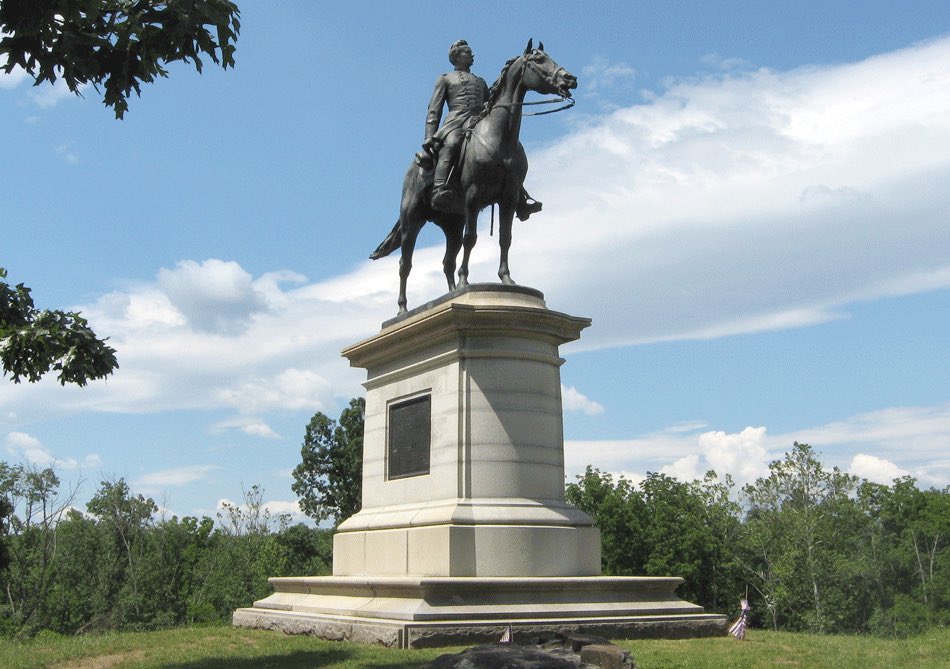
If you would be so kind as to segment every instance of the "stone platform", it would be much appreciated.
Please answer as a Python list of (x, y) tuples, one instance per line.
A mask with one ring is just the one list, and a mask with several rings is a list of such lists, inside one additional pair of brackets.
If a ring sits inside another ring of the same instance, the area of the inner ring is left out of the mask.
[(536, 578), (440, 577), (436, 578), (384, 577), (330, 577), (273, 578), (274, 594), (234, 613), (233, 624), (239, 626), (279, 630), (288, 633), (312, 634), (321, 638), (406, 648), (472, 644), (498, 640), (509, 624), (517, 638), (556, 633), (587, 633), (615, 639), (623, 638), (723, 636), (727, 622), (724, 616), (703, 613), (703, 608), (677, 598), (674, 591), (683, 579), (674, 577), (560, 577)]
[(591, 321), (548, 309), (541, 292), (526, 287), (475, 284), (384, 323), (379, 333), (342, 351), (352, 365), (367, 370), (361, 510), (340, 524), (334, 537), (333, 576), (273, 578), (274, 594), (234, 613), (233, 624), (406, 648), (496, 641), (510, 623), (516, 635), (581, 632), (611, 638), (724, 635), (727, 619), (677, 598), (674, 590), (683, 580), (675, 577), (601, 577), (600, 535), (592, 517), (566, 503), (559, 346), (576, 340)]

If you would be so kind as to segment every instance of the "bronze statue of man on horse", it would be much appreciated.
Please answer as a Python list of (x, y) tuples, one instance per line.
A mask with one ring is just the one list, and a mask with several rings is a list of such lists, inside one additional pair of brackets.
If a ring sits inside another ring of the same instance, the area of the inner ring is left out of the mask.
[[(421, 151), (416, 154), (418, 165), (427, 169), (434, 167), (433, 184), (430, 200), (433, 209), (448, 213), (462, 213), (463, 201), (456, 184), (451, 180), (460, 150), (467, 134), (483, 111), (489, 96), (489, 89), (484, 79), (470, 72), (475, 56), (466, 40), (458, 40), (449, 47), (448, 57), (455, 70), (438, 76), (428, 108), (425, 124), (425, 136)], [(534, 200), (522, 188), (516, 214), (521, 221), (527, 220), (530, 215), (541, 210), (542, 204)], [(447, 107), (448, 112), (441, 126), (443, 110)]]
[[(577, 87), (577, 79), (547, 55), (542, 44), (535, 48), (531, 39), (522, 54), (509, 60), (490, 89), (470, 69), (475, 57), (466, 41), (461, 40), (451, 45), (449, 58), (456, 70), (438, 77), (426, 119), (426, 133), (422, 151), (416, 155), (405, 176), (399, 217), (390, 233), (370, 256), (373, 260), (386, 256), (398, 248), (402, 251), (399, 265), (400, 287), (398, 302), (400, 314), (407, 310), (406, 286), (417, 236), (424, 223), (431, 220), (442, 229), (446, 237), (446, 250), (442, 266), (450, 291), (467, 286), (470, 254), (477, 238), (477, 218), (480, 211), (490, 205), (498, 204), (500, 257), (498, 275), (503, 284), (513, 284), (508, 265), (513, 220), (516, 214), (521, 221), (540, 210), (540, 204), (530, 199), (523, 186), (529, 164), (519, 137), (524, 105), (568, 101), (558, 111), (572, 106), (571, 90)], [(557, 96), (557, 100), (524, 102), (528, 90)], [(463, 255), (456, 282), (454, 274), (460, 249)], [(441, 128), (439, 124), (445, 106), (450, 110)]]

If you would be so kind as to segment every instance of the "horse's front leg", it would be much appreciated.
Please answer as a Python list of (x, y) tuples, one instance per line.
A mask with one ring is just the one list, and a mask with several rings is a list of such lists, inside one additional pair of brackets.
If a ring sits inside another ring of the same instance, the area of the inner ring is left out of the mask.
[(460, 216), (455, 222), (446, 222), (443, 228), (446, 238), (446, 249), (443, 261), (443, 269), (447, 282), (449, 291), (456, 290), (455, 272), (458, 254), (462, 247), (462, 238), (463, 224)]
[(477, 240), (477, 225), (478, 209), (472, 205), (466, 202), (464, 229), (462, 241), (463, 249), (463, 256), (461, 265), (458, 272), (458, 287), (463, 288), (469, 285), (468, 279), (470, 254)]
[(503, 284), (515, 285), (515, 282), (511, 279), (508, 259), (512, 238), (513, 221), (517, 199), (509, 199), (499, 204), (499, 232), (500, 258), (498, 275)]

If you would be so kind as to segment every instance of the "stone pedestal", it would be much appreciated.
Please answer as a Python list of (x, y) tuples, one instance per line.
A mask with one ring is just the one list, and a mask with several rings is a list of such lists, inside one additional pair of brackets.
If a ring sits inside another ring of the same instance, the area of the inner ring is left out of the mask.
[[(472, 289), (384, 326), (379, 335), (344, 350), (352, 365), (367, 369), (362, 511), (343, 522), (334, 538), (333, 574), (344, 576), (584, 576), (600, 574), (600, 536), (590, 517), (565, 503), (559, 345), (574, 340), (591, 321), (549, 311), (537, 291), (492, 285)], [(419, 425), (410, 425), (405, 440), (418, 438), (417, 456), (407, 455), (412, 471), (394, 474), (394, 459), (400, 457), (401, 407), (420, 412)]]
[(559, 345), (577, 339), (591, 321), (548, 310), (540, 292), (527, 288), (491, 284), (470, 286), (383, 324), (382, 332), (343, 351), (353, 366), (367, 369), (362, 510), (341, 524), (334, 538), (333, 577), (273, 578), (275, 594), (235, 613), (234, 624), (278, 629), (406, 647), (491, 640), (510, 622), (521, 631), (584, 630), (615, 637), (652, 634), (687, 636), (724, 633), (726, 620), (676, 598), (674, 591), (681, 578), (600, 578), (600, 535), (590, 517), (565, 503)]

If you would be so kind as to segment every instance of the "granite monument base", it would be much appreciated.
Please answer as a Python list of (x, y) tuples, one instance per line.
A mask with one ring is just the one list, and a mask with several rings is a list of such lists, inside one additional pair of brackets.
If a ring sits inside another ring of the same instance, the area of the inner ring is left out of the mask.
[(285, 633), (308, 634), (327, 639), (382, 645), (399, 649), (474, 644), (498, 640), (510, 624), (516, 639), (556, 633), (592, 633), (607, 638), (678, 638), (724, 635), (728, 623), (725, 616), (704, 613), (702, 607), (681, 600), (673, 592), (683, 579), (671, 577), (567, 577), (530, 578), (510, 577), (371, 578), (331, 577), (291, 577), (270, 579), (276, 593), (234, 613), (234, 626), (281, 630)]
[(577, 339), (591, 321), (547, 309), (542, 293), (526, 287), (475, 284), (386, 322), (379, 333), (342, 351), (353, 366), (367, 369), (361, 510), (340, 524), (334, 537), (333, 576), (273, 578), (274, 594), (234, 613), (233, 624), (404, 648), (496, 641), (510, 623), (516, 635), (562, 632), (584, 632), (612, 638), (650, 636), (681, 637), (725, 634), (727, 621), (675, 596), (680, 577), (600, 577), (600, 536), (592, 517), (566, 503), (559, 346)]

